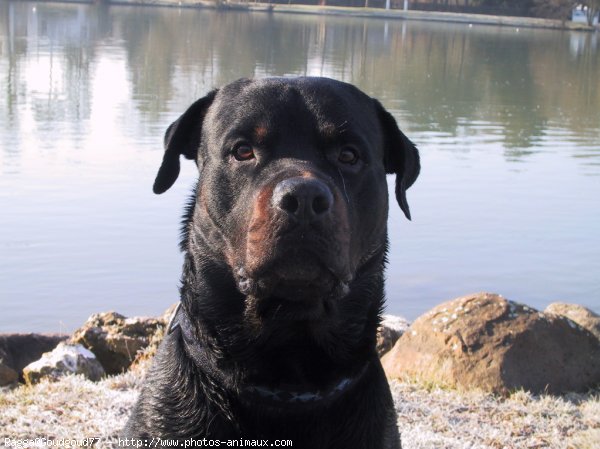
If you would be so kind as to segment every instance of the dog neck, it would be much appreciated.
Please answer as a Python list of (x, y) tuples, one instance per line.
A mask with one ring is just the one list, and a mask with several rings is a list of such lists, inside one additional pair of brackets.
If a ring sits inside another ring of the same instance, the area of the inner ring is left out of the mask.
[(186, 352), (194, 362), (196, 366), (220, 384), (227, 390), (235, 389), (242, 401), (252, 404), (259, 403), (268, 407), (284, 408), (288, 406), (317, 406), (330, 403), (348, 391), (360, 381), (370, 365), (370, 361), (366, 361), (358, 371), (351, 376), (344, 376), (334, 380), (325, 388), (308, 390), (302, 385), (280, 385), (276, 387), (258, 384), (245, 384), (240, 387), (215, 366), (206, 348), (196, 336), (193, 325), (187, 313), (180, 302), (168, 323), (168, 335), (179, 331)]

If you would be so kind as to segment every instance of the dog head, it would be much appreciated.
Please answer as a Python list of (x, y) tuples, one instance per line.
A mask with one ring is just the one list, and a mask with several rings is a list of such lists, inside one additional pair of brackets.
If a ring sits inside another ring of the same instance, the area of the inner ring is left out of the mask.
[(180, 154), (195, 161), (199, 170), (199, 181), (186, 229), (185, 250), (192, 254), (200, 252), (214, 262), (225, 266), (239, 290), (261, 315), (284, 309), (290, 318), (318, 318), (327, 312), (335, 302), (349, 294), (361, 273), (375, 261), (381, 272), (387, 241), (386, 231), (388, 204), (386, 174), (396, 174), (396, 198), (405, 215), (411, 219), (405, 192), (418, 176), (420, 167), (417, 149), (399, 129), (394, 119), (379, 103), (351, 85), (325, 78), (294, 78), (242, 79), (212, 92), (195, 102), (166, 132), (164, 157), (154, 185), (154, 193), (165, 192), (178, 177)]

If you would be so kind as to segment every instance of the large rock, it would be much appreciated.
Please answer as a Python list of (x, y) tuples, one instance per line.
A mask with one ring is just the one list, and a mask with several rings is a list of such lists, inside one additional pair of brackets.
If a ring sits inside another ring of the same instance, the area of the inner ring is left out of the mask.
[(398, 341), (392, 350), (382, 358), (382, 362), (388, 376), (394, 378), (408, 377), (459, 388), (468, 389), (476, 388), (494, 393), (505, 393), (522, 388), (536, 393), (543, 392), (556, 393), (577, 390), (583, 390), (600, 382), (600, 342), (591, 334), (566, 318), (555, 315), (542, 313), (494, 294), (481, 293), (463, 297), (441, 304), (417, 319)]
[(565, 316), (589, 331), (597, 337), (600, 341), (600, 316), (588, 309), (580, 305), (563, 303), (556, 302), (551, 304), (545, 309), (545, 313)]
[(114, 312), (93, 314), (81, 328), (76, 331), (71, 338), (71, 342), (82, 345), (94, 353), (108, 374), (116, 374), (127, 370), (136, 357), (137, 353), (148, 346), (156, 333), (164, 328), (164, 323), (162, 319), (141, 317), (129, 318)]
[(41, 357), (43, 353), (50, 351), (56, 347), (60, 342), (67, 339), (67, 335), (37, 334), (30, 333), (26, 334), (0, 334), (0, 386), (6, 385), (14, 382), (19, 379), (19, 374), (25, 366)]
[(409, 321), (402, 317), (390, 315), (383, 315), (381, 324), (378, 329), (376, 347), (377, 352), (379, 357), (381, 357), (391, 349), (397, 341), (410, 325)]
[(12, 384), (18, 381), (19, 377), (19, 373), (11, 368), (11, 367), (0, 362), (0, 386), (4, 386)]
[(137, 353), (136, 358), (130, 367), (130, 370), (140, 370), (143, 372), (147, 370), (148, 364), (153, 358), (155, 356), (158, 349), (172, 318), (173, 318), (179, 304), (179, 302), (177, 302), (168, 307), (162, 315), (156, 318), (162, 323), (163, 328), (159, 327), (155, 333), (153, 334), (147, 347)]
[(66, 375), (73, 374), (80, 374), (93, 381), (99, 380), (105, 373), (103, 368), (94, 355), (94, 354), (80, 345), (72, 345), (61, 342), (53, 351), (43, 354), (41, 359), (26, 366), (23, 370), (23, 376), (27, 384), (33, 384), (37, 383), (43, 379), (56, 380)]

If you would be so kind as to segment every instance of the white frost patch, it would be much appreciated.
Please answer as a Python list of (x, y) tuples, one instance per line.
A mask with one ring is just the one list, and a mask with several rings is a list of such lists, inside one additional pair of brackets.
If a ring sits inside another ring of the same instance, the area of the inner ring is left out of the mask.
[(96, 357), (91, 351), (81, 345), (77, 344), (79, 345), (74, 345), (75, 351), (77, 351), (79, 354), (88, 359), (95, 359)]
[(388, 315), (383, 315), (381, 324), (386, 327), (391, 329), (397, 332), (403, 333), (407, 330), (410, 325), (410, 322), (402, 316)]
[(38, 371), (44, 367), (50, 365), (56, 365), (61, 361), (70, 372), (77, 372), (77, 361), (79, 355), (87, 359), (96, 359), (95, 355), (90, 351), (81, 345), (71, 345), (61, 342), (52, 352), (44, 353), (40, 359), (28, 365), (28, 369)]

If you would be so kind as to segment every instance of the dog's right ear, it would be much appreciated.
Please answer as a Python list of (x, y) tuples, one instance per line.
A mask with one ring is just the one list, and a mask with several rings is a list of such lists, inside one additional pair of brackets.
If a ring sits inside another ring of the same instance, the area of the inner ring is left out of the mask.
[(204, 97), (198, 100), (194, 103), (174, 122), (168, 128), (164, 137), (164, 145), (165, 151), (162, 162), (158, 172), (153, 187), (154, 194), (161, 194), (170, 188), (176, 180), (180, 171), (180, 165), (179, 156), (183, 155), (188, 159), (195, 161), (200, 144), (202, 124), (206, 114), (215, 97), (217, 90), (213, 90)]

